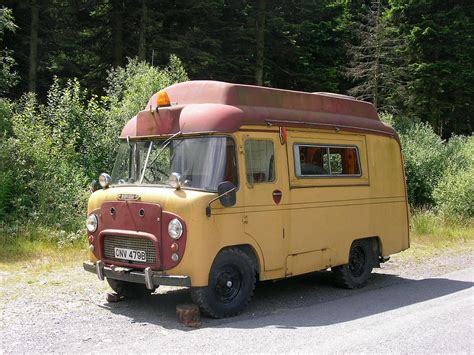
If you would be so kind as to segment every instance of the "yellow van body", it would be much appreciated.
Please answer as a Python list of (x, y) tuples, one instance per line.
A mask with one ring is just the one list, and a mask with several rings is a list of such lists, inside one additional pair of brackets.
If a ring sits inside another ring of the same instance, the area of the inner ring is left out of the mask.
[[(373, 239), (378, 261), (409, 247), (409, 212), (400, 144), (396, 133), (389, 127), (380, 122), (372, 105), (349, 98), (326, 94), (310, 94), (214, 82), (188, 82), (165, 89), (170, 101), (178, 104), (162, 107), (155, 103), (159, 94), (153, 96), (147, 107), (128, 123), (120, 139), (130, 141), (166, 137), (176, 134), (180, 137), (224, 137), (234, 143), (238, 182), (233, 206), (225, 207), (217, 201), (213, 202), (210, 217), (205, 210), (218, 193), (207, 191), (158, 185), (134, 184), (112, 185), (91, 194), (88, 207), (88, 215), (97, 213), (99, 226), (102, 217), (101, 207), (105, 204), (125, 200), (124, 204), (142, 203), (159, 205), (161, 209), (180, 217), (185, 223), (186, 242), (184, 252), (175, 266), (166, 270), (157, 270), (153, 268), (134, 268), (133, 264), (117, 267), (107, 260), (93, 246), (99, 238), (89, 231), (90, 251), (90, 262), (83, 264), (87, 271), (97, 272), (103, 280), (104, 267), (111, 268), (105, 276), (113, 278), (113, 272), (147, 274), (131, 282), (160, 284), (157, 276), (186, 278), (187, 282), (180, 285), (196, 288), (209, 286), (211, 268), (219, 253), (229, 247), (244, 248), (256, 262), (256, 272), (260, 280), (279, 279), (348, 264), (351, 247), (356, 240)], [(349, 148), (358, 154), (357, 174), (331, 176), (323, 175), (300, 176), (295, 167), (301, 158), (295, 150), (300, 149), (319, 149), (324, 153)], [(182, 118), (185, 110), (191, 106), (199, 106), (189, 114), (203, 122), (202, 117), (212, 115), (213, 106), (228, 106), (234, 111), (217, 113), (223, 116), (222, 122), (237, 120), (234, 108), (239, 108), (242, 118), (235, 127), (218, 130), (214, 126), (195, 131), (185, 132), (193, 124), (181, 122), (180, 127), (161, 134), (159, 125), (149, 125), (151, 119), (162, 123), (170, 114), (166, 112), (180, 105), (178, 116)], [(266, 142), (274, 148), (272, 181), (249, 181), (246, 141)], [(299, 101), (301, 96), (313, 100), (312, 95), (321, 100), (314, 120), (303, 117), (314, 113), (312, 106), (304, 115), (287, 102)], [(297, 119), (276, 117), (281, 111), (295, 111)], [(268, 93), (264, 102), (251, 102), (258, 100), (254, 91)], [(212, 98), (192, 97), (196, 92), (211, 92)], [(269, 119), (260, 120), (252, 119), (252, 114), (263, 115)], [(382, 128), (365, 127), (366, 121)], [(267, 108), (272, 105), (275, 110), (281, 110), (276, 114)], [(156, 114), (161, 112), (161, 121), (156, 120)], [(176, 283), (162, 280), (162, 284), (180, 284)], [(354, 118), (350, 114), (354, 110), (359, 116)], [(230, 90), (237, 90), (237, 94), (229, 95)], [(133, 232), (140, 232), (139, 225)]]

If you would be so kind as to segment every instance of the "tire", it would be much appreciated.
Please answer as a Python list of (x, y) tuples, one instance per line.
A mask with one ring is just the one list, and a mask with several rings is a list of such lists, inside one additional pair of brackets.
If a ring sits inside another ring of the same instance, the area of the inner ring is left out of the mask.
[(339, 266), (332, 269), (335, 283), (340, 287), (348, 289), (355, 289), (363, 287), (367, 282), (373, 268), (374, 262), (374, 258), (371, 246), (371, 242), (368, 240), (357, 240), (352, 243), (349, 255), (349, 263), (344, 265)]
[(107, 278), (107, 281), (110, 287), (120, 296), (130, 299), (136, 299), (141, 298), (152, 293), (155, 290), (148, 290), (144, 284), (134, 283), (118, 280)]
[(215, 318), (223, 318), (233, 316), (239, 314), (247, 305), (252, 297), (256, 281), (256, 265), (252, 258), (242, 250), (237, 248), (230, 248), (222, 251), (218, 254), (213, 263), (209, 276), (208, 286), (204, 287), (192, 288), (191, 291), (193, 302), (197, 304), (204, 315)]

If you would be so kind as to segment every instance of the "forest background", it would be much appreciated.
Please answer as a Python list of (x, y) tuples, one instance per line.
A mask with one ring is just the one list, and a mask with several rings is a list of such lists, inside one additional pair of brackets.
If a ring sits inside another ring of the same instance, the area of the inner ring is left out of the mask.
[(251, 1), (199, 0), (30, 0), (24, 1), (2, 0), (0, 8), (0, 233), (5, 257), (9, 249), (27, 253), (25, 245), (37, 243), (66, 245), (84, 241), (84, 221), (90, 181), (102, 172), (111, 170), (121, 128), (146, 102), (153, 93), (173, 83), (190, 79), (210, 79), (312, 92), (323, 91), (348, 94), (374, 103), (384, 121), (394, 126), (400, 134), (405, 161), (409, 198), (412, 209), (412, 230), (415, 234), (467, 239), (473, 239), (474, 153), (473, 125), (474, 69), (474, 3), (470, 0), (320, 0), (255, 0)]

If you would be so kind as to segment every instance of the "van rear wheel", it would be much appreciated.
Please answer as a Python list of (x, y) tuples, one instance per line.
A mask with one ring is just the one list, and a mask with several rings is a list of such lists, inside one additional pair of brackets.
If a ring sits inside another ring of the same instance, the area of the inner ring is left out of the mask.
[(129, 282), (118, 280), (107, 278), (107, 281), (110, 287), (120, 296), (130, 299), (136, 299), (141, 298), (152, 293), (155, 290), (148, 290), (144, 284), (142, 284)]
[(256, 266), (250, 256), (242, 250), (237, 248), (230, 248), (224, 250), (219, 253), (213, 263), (209, 276), (208, 286), (192, 288), (191, 291), (192, 301), (199, 306), (202, 313), (213, 318), (223, 318), (236, 315), (242, 311), (247, 305), (252, 297), (256, 281)]
[(348, 264), (339, 266), (332, 269), (335, 282), (338, 286), (349, 289), (355, 289), (363, 287), (366, 283), (372, 271), (374, 265), (371, 244), (369, 240), (357, 240), (352, 243), (349, 255), (349, 260)]

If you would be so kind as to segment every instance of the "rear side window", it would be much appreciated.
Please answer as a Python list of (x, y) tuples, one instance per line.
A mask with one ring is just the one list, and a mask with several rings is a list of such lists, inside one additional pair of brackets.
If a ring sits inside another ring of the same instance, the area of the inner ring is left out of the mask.
[(273, 182), (275, 178), (274, 147), (273, 142), (269, 140), (258, 140), (250, 139), (245, 141), (245, 150), (246, 172), (248, 183), (256, 183)]
[(334, 176), (361, 176), (360, 161), (357, 147), (349, 146), (334, 146), (314, 145), (296, 144), (294, 147), (296, 176), (301, 177)]

